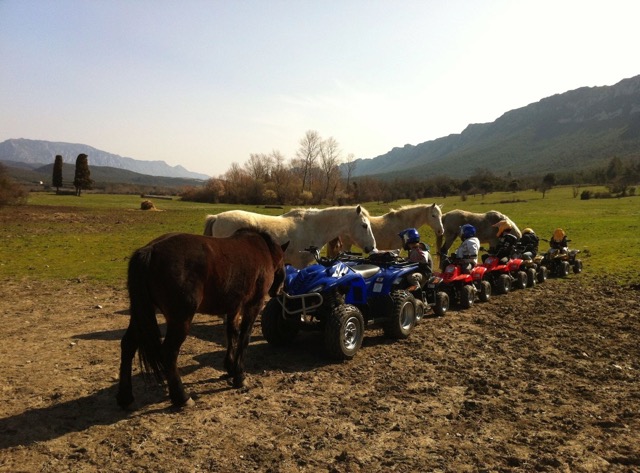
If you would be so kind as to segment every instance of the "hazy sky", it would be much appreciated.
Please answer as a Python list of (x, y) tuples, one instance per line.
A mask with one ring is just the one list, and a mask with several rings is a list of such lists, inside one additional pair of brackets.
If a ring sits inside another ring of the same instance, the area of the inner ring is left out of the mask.
[(316, 130), (323, 138), (334, 137), (340, 145), (343, 156), (351, 153), (357, 158), (372, 158), (404, 144), (416, 144), (461, 131), (470, 123), (492, 122), (505, 112), (577, 87), (611, 85), (640, 73), (638, 29), (640, 1), (540, 0), (418, 0), (414, 1), (184, 0), (0, 0), (0, 140), (19, 138), (81, 143), (112, 153), (143, 160), (161, 160), (212, 176), (222, 175), (233, 162), (243, 165), (252, 153), (282, 152), (287, 160), (293, 157), (306, 130)]

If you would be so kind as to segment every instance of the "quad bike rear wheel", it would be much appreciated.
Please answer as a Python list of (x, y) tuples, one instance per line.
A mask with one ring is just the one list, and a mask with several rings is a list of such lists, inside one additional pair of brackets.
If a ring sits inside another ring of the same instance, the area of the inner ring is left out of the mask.
[(580, 259), (576, 259), (573, 263), (573, 270), (574, 274), (578, 274), (582, 272), (583, 266), (582, 262)]
[(449, 295), (445, 292), (441, 291), (437, 292), (435, 305), (433, 307), (433, 311), (436, 317), (442, 317), (446, 314), (449, 309)]
[(392, 292), (391, 297), (393, 301), (393, 312), (382, 328), (386, 337), (394, 339), (406, 339), (414, 328), (416, 323), (416, 300), (413, 295), (408, 292), (403, 290)]
[(415, 301), (415, 320), (416, 326), (422, 320), (425, 315), (426, 311), (426, 307), (422, 300), (420, 300), (416, 298)]
[(475, 290), (473, 286), (469, 285), (463, 285), (460, 290), (460, 305), (462, 309), (469, 309), (473, 305), (475, 298)]
[(501, 274), (495, 282), (496, 290), (496, 294), (505, 294), (509, 293), (511, 286), (511, 277), (507, 274)]
[(482, 302), (488, 302), (491, 296), (491, 285), (489, 281), (483, 280), (480, 284), (480, 288), (478, 294), (479, 300)]
[(364, 319), (359, 309), (351, 304), (344, 304), (335, 307), (329, 315), (324, 331), (324, 339), (326, 352), (330, 358), (338, 361), (349, 360), (353, 358), (358, 350), (361, 346), (364, 336)]

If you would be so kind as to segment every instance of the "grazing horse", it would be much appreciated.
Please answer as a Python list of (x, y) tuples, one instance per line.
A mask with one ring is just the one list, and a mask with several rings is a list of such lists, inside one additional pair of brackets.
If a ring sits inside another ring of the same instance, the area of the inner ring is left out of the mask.
[(454, 241), (459, 235), (461, 226), (465, 224), (472, 224), (476, 229), (476, 237), (483, 243), (487, 243), (491, 246), (495, 246), (498, 241), (497, 233), (498, 229), (492, 225), (502, 220), (507, 220), (513, 228), (513, 234), (520, 238), (521, 232), (513, 221), (509, 219), (506, 215), (494, 210), (489, 211), (485, 213), (473, 213), (466, 211), (457, 209), (445, 213), (442, 217), (442, 221), (444, 228), (444, 235), (438, 235), (436, 245), (439, 255), (446, 255)]
[[(370, 216), (371, 226), (376, 239), (377, 248), (390, 249), (402, 246), (402, 241), (398, 235), (400, 231), (411, 227), (418, 228), (425, 224), (429, 225), (437, 235), (442, 235), (443, 229), (441, 205), (434, 204), (420, 204), (403, 206), (398, 209), (393, 209), (380, 216)], [(329, 242), (327, 246), (327, 256), (334, 257), (341, 251), (350, 251), (354, 240), (348, 236), (340, 234), (340, 236)]]
[[(233, 386), (237, 388), (244, 386), (244, 355), (255, 320), (263, 306), (267, 293), (273, 297), (280, 293), (285, 274), (283, 257), (287, 244), (281, 246), (274, 242), (269, 234), (242, 229), (227, 238), (217, 238), (181, 233), (172, 233), (161, 236), (134, 252), (128, 265), (128, 286), (130, 302), (130, 323), (121, 341), (120, 381), (117, 396), (117, 403), (127, 410), (133, 403), (131, 372), (133, 359), (137, 350), (143, 372), (152, 372), (158, 382), (167, 381), (171, 401), (175, 407), (194, 403), (185, 392), (177, 366), (177, 360), (180, 348), (187, 336), (195, 313), (226, 315), (227, 351), (223, 366), (233, 379)], [(163, 342), (156, 317), (156, 308), (161, 312), (166, 320), (166, 333)]]
[(330, 240), (338, 235), (345, 234), (349, 235), (358, 246), (368, 253), (376, 248), (376, 243), (370, 222), (369, 212), (361, 206), (330, 207), (321, 209), (310, 208), (306, 209), (294, 209), (280, 216), (272, 216), (240, 210), (230, 210), (214, 215), (210, 215), (206, 218), (204, 234), (216, 237), (224, 237), (243, 227), (269, 232), (278, 243), (291, 242), (285, 254), (285, 261), (295, 267), (300, 269), (314, 261), (313, 256), (303, 250), (311, 246), (321, 248)]

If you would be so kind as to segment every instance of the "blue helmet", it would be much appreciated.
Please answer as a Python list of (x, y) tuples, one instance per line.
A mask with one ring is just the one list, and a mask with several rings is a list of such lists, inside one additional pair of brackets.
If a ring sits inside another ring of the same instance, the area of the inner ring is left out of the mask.
[(469, 224), (465, 224), (460, 227), (460, 235), (462, 239), (466, 239), (470, 238), (475, 237), (476, 233), (476, 229), (473, 225)]
[(408, 228), (399, 233), (399, 235), (403, 241), (403, 245), (404, 249), (407, 249), (407, 244), (412, 243), (418, 243), (420, 240), (420, 236), (418, 231), (414, 228)]

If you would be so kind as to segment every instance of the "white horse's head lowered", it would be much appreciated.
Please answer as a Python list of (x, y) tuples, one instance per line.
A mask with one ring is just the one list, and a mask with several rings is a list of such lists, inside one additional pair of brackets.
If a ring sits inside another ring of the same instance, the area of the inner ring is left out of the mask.
[(376, 247), (376, 243), (370, 223), (368, 211), (360, 205), (358, 205), (355, 210), (355, 217), (352, 221), (349, 231), (351, 237), (358, 246), (366, 253), (372, 252)]
[(433, 229), (437, 236), (442, 236), (444, 233), (444, 227), (442, 221), (442, 205), (438, 205), (434, 203), (427, 208), (428, 218), (428, 225)]

